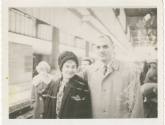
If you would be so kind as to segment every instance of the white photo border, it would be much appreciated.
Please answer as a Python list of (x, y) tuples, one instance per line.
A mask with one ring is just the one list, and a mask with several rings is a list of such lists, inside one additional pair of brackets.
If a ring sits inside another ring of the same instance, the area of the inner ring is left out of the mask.
[[(38, 124), (43, 125), (47, 124), (52, 125), (58, 124), (59, 125), (69, 125), (67, 124), (75, 125), (79, 124), (82, 125), (86, 124), (90, 124), (101, 125), (99, 124), (112, 125), (145, 125), (149, 124), (152, 125), (163, 125), (164, 108), (163, 107), (163, 95), (164, 91), (163, 89), (164, 87), (163, 82), (164, 84), (163, 71), (164, 67), (163, 62), (163, 53), (164, 49), (163, 38), (163, 1), (159, 0), (112, 0), (114, 1), (106, 0), (90, 0), (92, 1), (86, 0), (7, 0), (3, 0), (2, 3), (2, 84), (2, 118), (3, 124), (21, 125)], [(132, 8), (157, 8), (157, 25), (158, 35), (157, 33), (158, 39), (158, 79), (159, 83), (158, 88), (158, 118), (146, 119), (96, 119), (78, 120), (72, 119), (68, 120), (44, 119), (39, 120), (33, 119), (9, 119), (8, 116), (8, 7), (94, 7), (92, 6), (99, 7), (111, 7)]]

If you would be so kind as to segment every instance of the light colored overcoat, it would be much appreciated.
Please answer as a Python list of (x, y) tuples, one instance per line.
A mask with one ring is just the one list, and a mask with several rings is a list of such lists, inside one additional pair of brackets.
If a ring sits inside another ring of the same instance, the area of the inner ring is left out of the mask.
[(110, 64), (109, 65), (109, 69), (105, 76), (103, 73), (104, 71), (103, 65), (99, 62), (97, 62), (90, 67), (87, 71), (83, 73), (83, 76), (88, 82), (91, 93), (93, 118), (140, 118), (144, 117), (143, 106), (143, 102), (142, 95), (140, 92), (140, 88), (139, 73), (138, 75), (135, 69), (134, 71), (133, 66), (132, 66), (126, 63), (121, 62), (117, 60), (113, 61), (112, 60)]

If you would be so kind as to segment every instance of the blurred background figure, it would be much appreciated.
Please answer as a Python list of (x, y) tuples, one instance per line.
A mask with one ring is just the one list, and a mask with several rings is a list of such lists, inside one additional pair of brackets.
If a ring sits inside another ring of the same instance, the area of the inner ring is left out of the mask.
[(87, 57), (83, 57), (85, 58), (82, 58), (81, 62), (80, 71), (84, 71), (94, 62), (92, 58)]
[(38, 72), (38, 76), (37, 74), (33, 79), (32, 84), (33, 85), (32, 88), (32, 106), (34, 109), (33, 119), (34, 118), (38, 118), (36, 119), (42, 118), (43, 110), (43, 103), (42, 92), (46, 89), (47, 85), (51, 82), (52, 78), (50, 74), (49, 75), (50, 69), (50, 67), (48, 63), (44, 61), (42, 61), (37, 65), (36, 70)]
[(142, 87), (141, 85), (141, 90), (143, 94), (144, 100), (144, 107), (145, 117), (148, 118), (153, 118), (157, 117), (157, 65), (156, 61), (152, 61), (147, 63), (145, 61), (144, 69), (141, 75), (141, 81)]

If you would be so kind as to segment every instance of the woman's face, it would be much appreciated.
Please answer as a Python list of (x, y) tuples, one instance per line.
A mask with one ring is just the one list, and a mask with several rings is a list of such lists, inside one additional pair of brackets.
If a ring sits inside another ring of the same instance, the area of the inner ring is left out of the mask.
[(70, 60), (66, 61), (63, 65), (62, 70), (62, 75), (64, 79), (69, 79), (75, 75), (77, 71), (77, 67), (76, 62), (72, 60)]

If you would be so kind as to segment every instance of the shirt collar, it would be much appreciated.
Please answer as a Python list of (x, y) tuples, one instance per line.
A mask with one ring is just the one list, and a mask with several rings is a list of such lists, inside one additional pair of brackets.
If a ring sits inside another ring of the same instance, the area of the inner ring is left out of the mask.
[[(119, 71), (119, 61), (118, 61), (114, 59), (110, 61), (107, 65), (108, 68), (112, 68), (112, 69), (117, 71), (118, 69)], [(97, 62), (96, 63), (96, 70), (97, 70), (104, 67), (105, 65), (105, 64), (99, 61)]]

